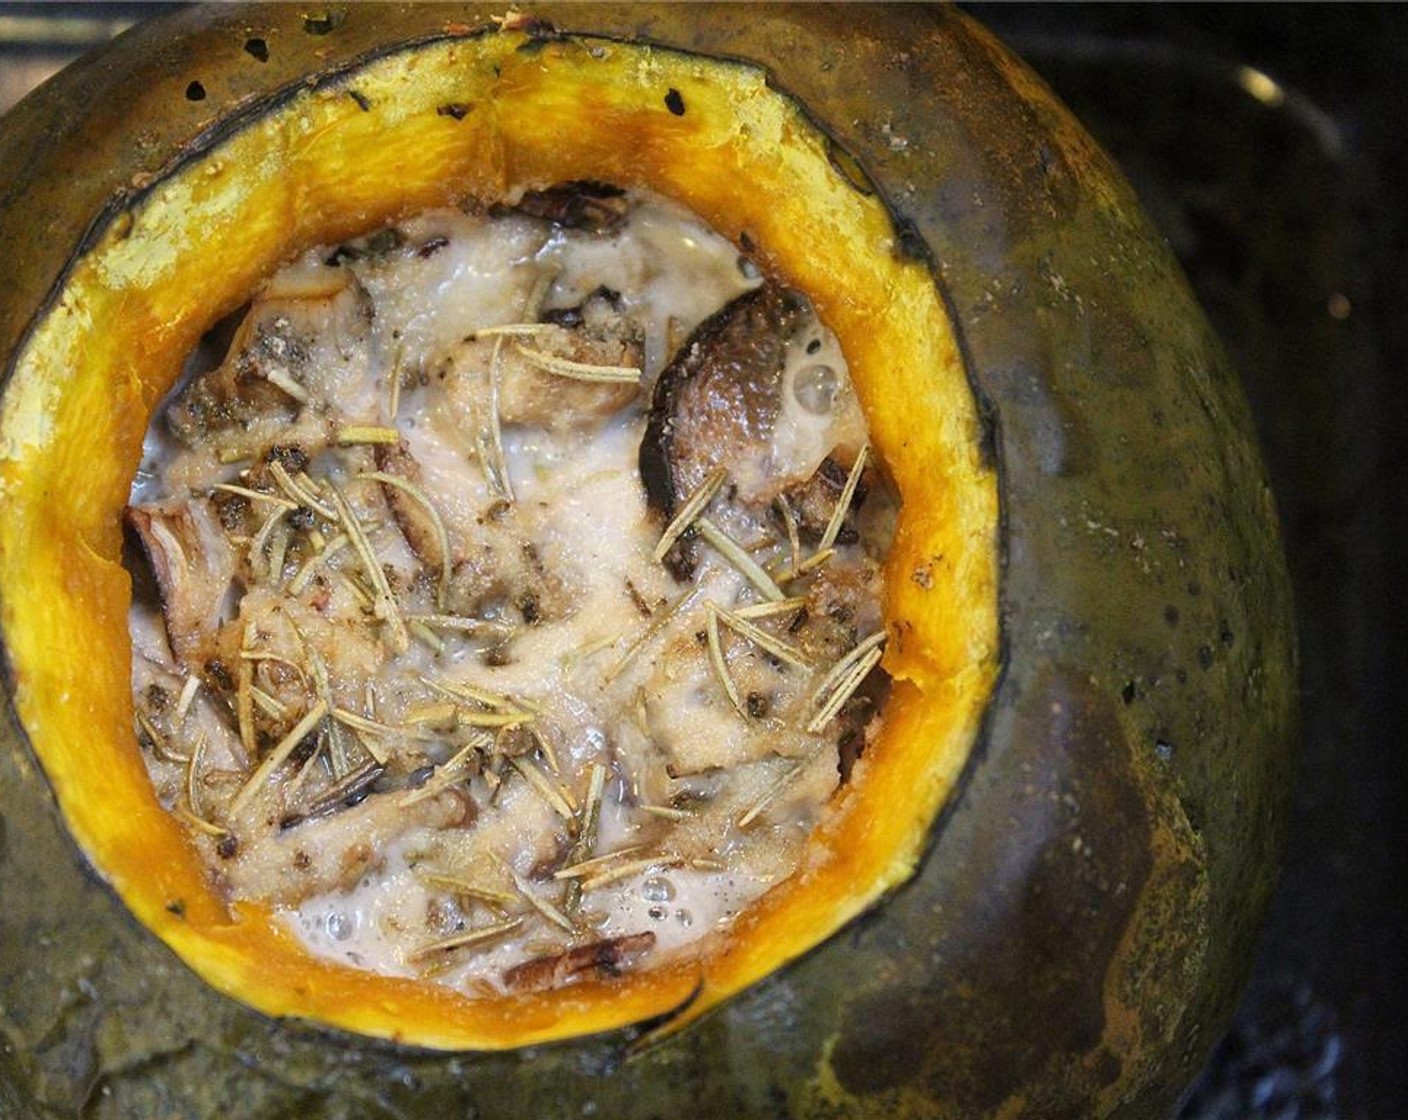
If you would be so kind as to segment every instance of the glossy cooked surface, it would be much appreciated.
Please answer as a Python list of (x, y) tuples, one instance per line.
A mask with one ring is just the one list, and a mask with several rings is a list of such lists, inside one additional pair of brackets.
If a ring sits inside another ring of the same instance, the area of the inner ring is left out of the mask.
[[(216, 894), (231, 902), (265, 902), (312, 953), (347, 966), (493, 996), (557, 987), (711, 954), (755, 899), (805, 866), (807, 839), (880, 726), (883, 560), (896, 511), (862, 457), (864, 426), (838, 343), (799, 295), (770, 282), (730, 243), (663, 198), (592, 184), (565, 184), (478, 212), (433, 210), (342, 245), (310, 249), (259, 289), (219, 364), (193, 369), (153, 416), (125, 520), (143, 555), (134, 565), (132, 689), (138, 741), (159, 802), (185, 826)], [(681, 432), (708, 426), (710, 464), (668, 512), (650, 509), (637, 465), (657, 414)], [(739, 367), (701, 340), (740, 320), (762, 361)], [(706, 404), (665, 408), (650, 390), (662, 379), (706, 386)], [(756, 291), (798, 309), (785, 319), (745, 316)], [(677, 580), (663, 562), (671, 542), (690, 540), (694, 563)]]

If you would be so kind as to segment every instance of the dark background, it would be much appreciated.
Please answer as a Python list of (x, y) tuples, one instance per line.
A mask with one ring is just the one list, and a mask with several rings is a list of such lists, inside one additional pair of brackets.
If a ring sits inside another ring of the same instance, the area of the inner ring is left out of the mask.
[[(1187, 1102), (1185, 1116), (1217, 1120), (1388, 1120), (1408, 1114), (1408, 985), (1405, 979), (1408, 848), (1402, 763), (1408, 688), (1408, 546), (1408, 107), (1408, 7), (1332, 5), (1082, 5), (971, 4), (967, 6), (1042, 74), (1122, 166), (1182, 263), (1245, 381), (1281, 509), (1300, 625), (1303, 734), (1295, 803), (1282, 876), (1242, 1006)], [(0, 112), (55, 68), (161, 4), (0, 4)]]

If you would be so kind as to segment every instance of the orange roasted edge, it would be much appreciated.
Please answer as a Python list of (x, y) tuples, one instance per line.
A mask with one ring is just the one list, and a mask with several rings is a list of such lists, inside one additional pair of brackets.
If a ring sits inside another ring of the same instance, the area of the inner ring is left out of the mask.
[[(4, 635), (21, 719), (75, 839), (136, 915), (213, 986), (270, 1015), (298, 1017), (436, 1049), (501, 1049), (625, 1027), (671, 1015), (678, 1026), (818, 944), (913, 873), (938, 813), (965, 763), (998, 670), (998, 499), (996, 475), (981, 453), (981, 423), (948, 316), (927, 264), (904, 252), (885, 206), (836, 169), (825, 135), (756, 68), (635, 43), (575, 37), (531, 41), (521, 30), (488, 29), (405, 44), (242, 111), (229, 128), (212, 133), (96, 231), (22, 344), (0, 416), (0, 579)], [(127, 612), (131, 588), (121, 562), (121, 514), (149, 415), (203, 332), (301, 247), (345, 239), (421, 209), (578, 178), (649, 187), (683, 203), (731, 239), (747, 234), (764, 266), (808, 294), (841, 341), (880, 462), (901, 495), (902, 512), (887, 570), (888, 670), (895, 681), (882, 732), (819, 830), (803, 869), (739, 919), (725, 948), (706, 960), (528, 996), (471, 999), (429, 984), (360, 973), (314, 960), (256, 907), (226, 911), (180, 825), (157, 805), (132, 733)]]

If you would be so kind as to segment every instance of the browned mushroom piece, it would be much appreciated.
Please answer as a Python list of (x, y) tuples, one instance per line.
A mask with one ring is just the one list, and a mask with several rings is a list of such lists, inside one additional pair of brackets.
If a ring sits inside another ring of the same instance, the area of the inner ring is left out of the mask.
[(650, 416), (640, 451), (640, 468), (650, 505), (668, 518), (717, 464), (735, 469), (743, 462), (763, 456), (780, 408), (781, 382), (787, 344), (809, 312), (802, 295), (770, 282), (736, 298), (698, 327), (660, 376), (655, 388)]
[(503, 975), (503, 984), (511, 991), (522, 993), (558, 988), (575, 981), (613, 977), (628, 969), (637, 957), (649, 951), (657, 940), (654, 933), (644, 932), (597, 941), (570, 949), (558, 954), (530, 960), (506, 970)]
[(514, 212), (545, 220), (558, 227), (606, 234), (618, 227), (629, 209), (630, 201), (623, 189), (615, 185), (587, 180), (579, 180), (556, 185), (545, 189), (526, 191), (516, 205), (491, 207), (490, 212), (493, 216)]
[(227, 356), (219, 367), (191, 380), (174, 398), (164, 414), (168, 428), (181, 444), (191, 448), (212, 447), (227, 459), (256, 455), (274, 441), (295, 439), (313, 452), (327, 442), (326, 426), (316, 406), (337, 397), (362, 374), (371, 313), (366, 294), (350, 270), (296, 266), (281, 273), (262, 291), (237, 329)]
[[(788, 503), (802, 541), (812, 542), (820, 538), (829, 526), (837, 504), (844, 492), (849, 472), (838, 459), (828, 456), (811, 477), (788, 488), (783, 495)], [(854, 489), (846, 516), (847, 522), (866, 500), (871, 482), (871, 472), (867, 470), (862, 475)], [(837, 538), (840, 543), (852, 543), (858, 533), (853, 525), (844, 522)]]
[(222, 529), (218, 514), (210, 501), (194, 500), (186, 502), (128, 507), (125, 517), (127, 525), (133, 530), (148, 561), (159, 591), (166, 633), (173, 654), (187, 670), (201, 666), (206, 652), (224, 621), (240, 559)]
[[(640, 446), (639, 468), (650, 506), (667, 522), (716, 467), (728, 471), (728, 498), (748, 506), (764, 506), (800, 487), (805, 497), (809, 481), (825, 461), (855, 456), (864, 427), (842, 371), (811, 357), (822, 349), (824, 332), (805, 296), (778, 284), (767, 283), (736, 298), (698, 327), (657, 380), (647, 427)], [(675, 577), (688, 580), (694, 568), (693, 538), (686, 532), (665, 559)], [(803, 504), (810, 517), (830, 489), (829, 475)]]
[(467, 339), (452, 349), (437, 374), (452, 415), (464, 430), (481, 430), (490, 423), (588, 430), (599, 426), (639, 396), (642, 356), (640, 343), (620, 316), (580, 318), (570, 328), (546, 322), (539, 333), (520, 340), (486, 335)]

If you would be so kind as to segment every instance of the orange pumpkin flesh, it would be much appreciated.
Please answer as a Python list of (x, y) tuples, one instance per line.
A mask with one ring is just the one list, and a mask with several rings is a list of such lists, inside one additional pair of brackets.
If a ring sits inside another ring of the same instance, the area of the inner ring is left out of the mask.
[[(754, 68), (645, 46), (580, 37), (546, 41), (505, 29), (442, 36), (393, 50), (243, 112), (237, 124), (198, 146), (98, 231), (21, 347), (0, 419), (0, 586), (7, 587), (2, 620), (20, 715), (75, 839), (138, 917), (213, 986), (271, 1015), (304, 1017), (362, 1033), (438, 1048), (501, 1049), (591, 1033), (667, 1016), (679, 1026), (814, 946), (912, 874), (938, 811), (964, 764), (997, 670), (997, 487), (980, 453), (980, 423), (948, 318), (927, 266), (905, 253), (885, 207), (836, 170), (826, 138)], [(805, 868), (742, 916), (716, 955), (541, 994), (474, 1000), (428, 984), (361, 973), (312, 959), (261, 907), (221, 902), (182, 826), (158, 806), (132, 734), (127, 625), (130, 585), (121, 561), (120, 519), (148, 419), (203, 332), (300, 248), (347, 239), (421, 209), (575, 179), (649, 187), (683, 203), (728, 237), (749, 237), (766, 268), (807, 293), (842, 342), (879, 458), (901, 495), (902, 513), (886, 574), (887, 669), (895, 681), (882, 732), (816, 835)]]

